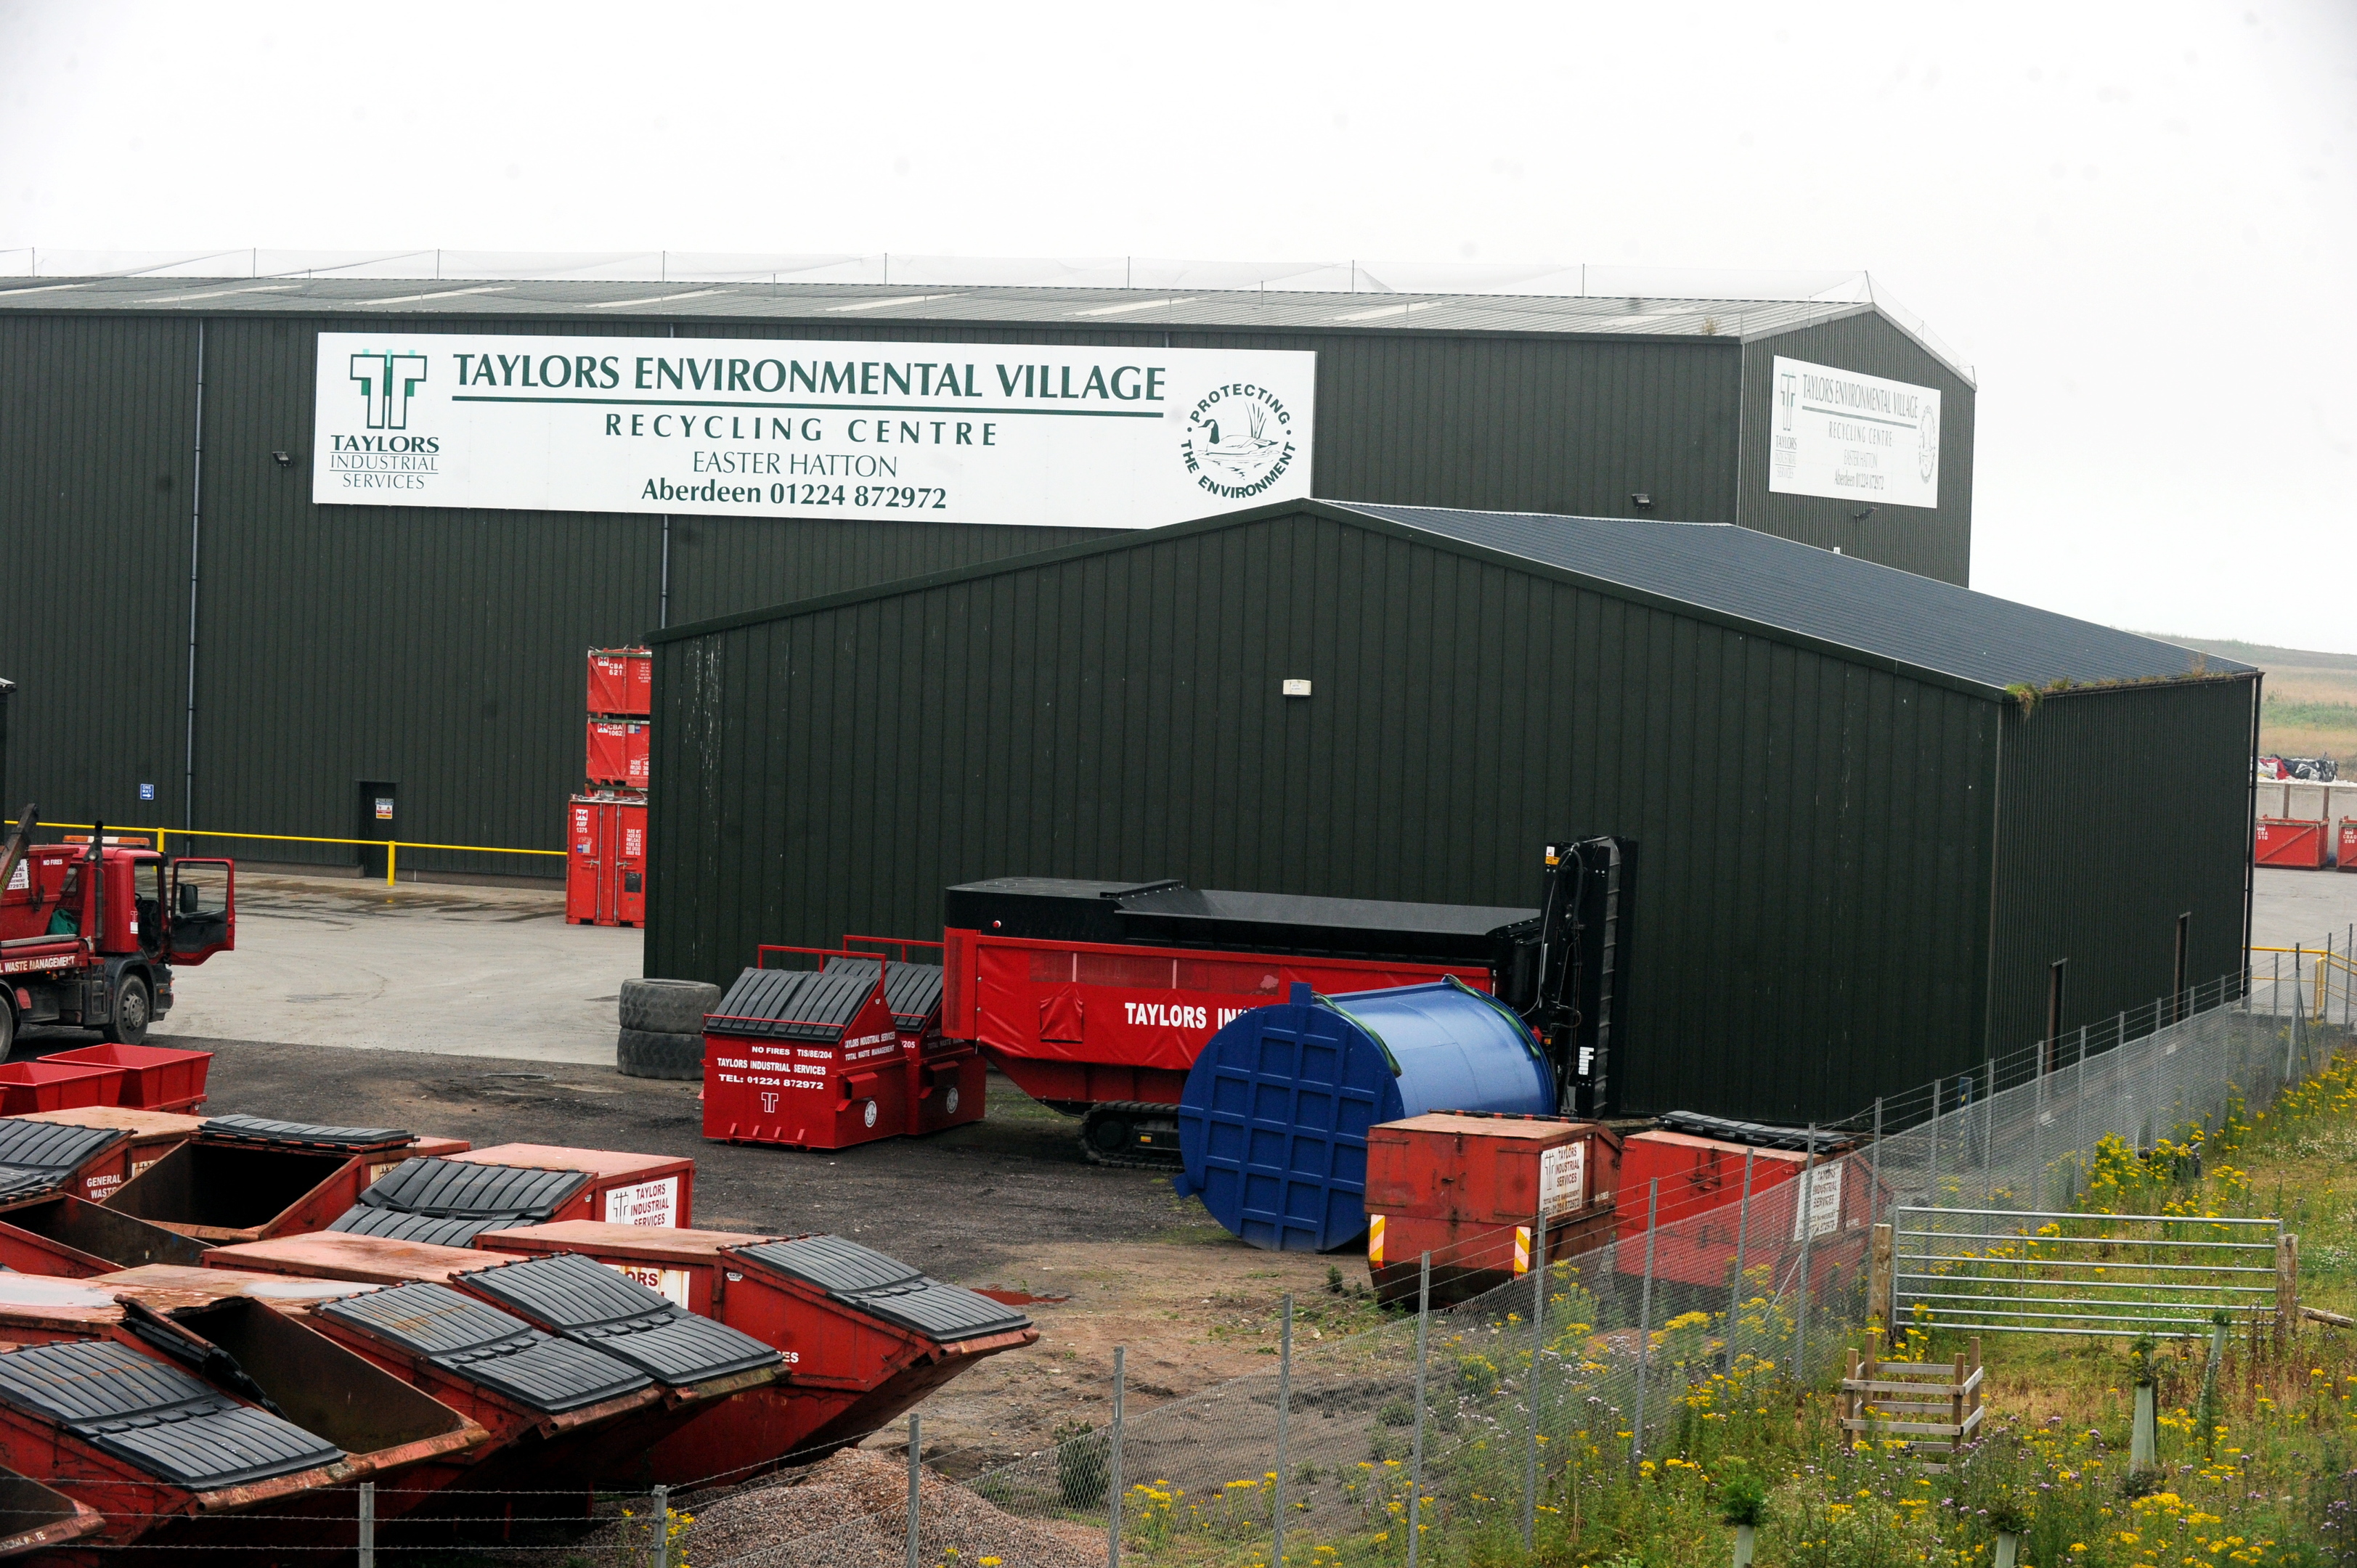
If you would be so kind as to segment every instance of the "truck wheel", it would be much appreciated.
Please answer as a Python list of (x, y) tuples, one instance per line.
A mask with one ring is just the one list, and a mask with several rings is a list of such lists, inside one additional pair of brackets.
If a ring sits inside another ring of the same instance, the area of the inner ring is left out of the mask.
[(138, 975), (124, 975), (118, 983), (112, 1015), (102, 1028), (102, 1037), (109, 1042), (136, 1045), (144, 1042), (152, 1019), (152, 995), (147, 982)]
[(720, 987), (705, 983), (668, 979), (626, 979), (620, 983), (619, 1022), (622, 1029), (670, 1035), (701, 1034), (705, 1016), (720, 1001)]
[(5, 1061), (12, 1052), (16, 1030), (16, 1020), (14, 1007), (6, 1002), (0, 1000), (0, 1061)]
[(617, 1068), (623, 1075), (654, 1079), (694, 1080), (702, 1079), (705, 1044), (703, 1035), (650, 1031), (623, 1027), (618, 1036)]

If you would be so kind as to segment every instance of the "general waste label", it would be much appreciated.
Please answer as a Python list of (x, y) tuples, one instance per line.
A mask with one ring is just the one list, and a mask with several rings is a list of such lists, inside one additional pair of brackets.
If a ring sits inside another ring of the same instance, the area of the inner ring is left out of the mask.
[(680, 1178), (676, 1176), (611, 1188), (605, 1192), (603, 1219), (608, 1223), (664, 1228), (676, 1227)]

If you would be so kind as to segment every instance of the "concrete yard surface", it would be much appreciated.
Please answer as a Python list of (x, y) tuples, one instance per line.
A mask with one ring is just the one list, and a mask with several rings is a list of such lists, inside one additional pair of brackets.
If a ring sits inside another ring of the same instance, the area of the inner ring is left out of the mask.
[(2329, 935), (2337, 952), (2346, 952), (2352, 927), (2357, 927), (2357, 871), (2341, 872), (2330, 867), (2319, 870), (2255, 867), (2251, 943), (2255, 947), (2319, 947)]
[(641, 973), (641, 931), (565, 924), (561, 891), (270, 875), (239, 876), (237, 950), (178, 974), (178, 1004), (161, 1026), (177, 1035), (611, 1066), (613, 1062), (620, 981)]

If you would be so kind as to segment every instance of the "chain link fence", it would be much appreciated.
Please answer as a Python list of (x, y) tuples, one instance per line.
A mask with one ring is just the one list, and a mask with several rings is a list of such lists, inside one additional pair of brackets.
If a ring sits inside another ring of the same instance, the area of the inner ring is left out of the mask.
[[(1697, 1423), (1763, 1417), (1800, 1382), (1832, 1369), (1866, 1326), (1872, 1228), (1899, 1206), (2018, 1212), (2100, 1205), (2106, 1139), (2142, 1161), (2194, 1160), (2229, 1118), (2251, 1116), (2350, 1045), (2357, 1007), (2347, 944), (2254, 956), (2254, 968), (2053, 1038), (1814, 1131), (1827, 1158), (1803, 1175), (1792, 1160), (1748, 1162), (1732, 1192), (1623, 1188), (1621, 1229), (1607, 1242), (1452, 1305), (1433, 1305), (1356, 1336), (1301, 1345), (1287, 1336), (1276, 1366), (1173, 1401), (951, 1487), (938, 1509), (928, 1488), (910, 1538), (906, 1499), (871, 1517), (698, 1563), (831, 1568), (881, 1564), (1078, 1565), (1125, 1563), (1329, 1563), (1341, 1552), (1413, 1565), (1442, 1538), (1488, 1531), (1519, 1541), (1541, 1512), (1571, 1506), (1583, 1467), (1669, 1463)], [(1469, 1261), (1495, 1249), (1487, 1237), (1429, 1259), (1434, 1295), (1445, 1300)]]

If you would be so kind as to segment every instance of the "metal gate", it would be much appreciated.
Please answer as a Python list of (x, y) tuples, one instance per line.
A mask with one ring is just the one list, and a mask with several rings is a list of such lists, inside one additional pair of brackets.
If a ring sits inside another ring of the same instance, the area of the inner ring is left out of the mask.
[(2042, 1212), (1900, 1206), (1893, 1208), (1888, 1316), (1895, 1333), (1912, 1326), (1968, 1331), (2158, 1337), (2207, 1336), (2221, 1311), (2236, 1326), (2295, 1313), (2293, 1239), (2284, 1236), (2280, 1219)]

